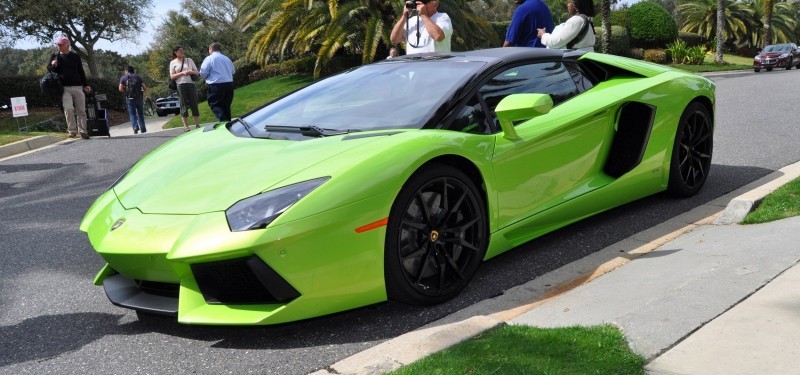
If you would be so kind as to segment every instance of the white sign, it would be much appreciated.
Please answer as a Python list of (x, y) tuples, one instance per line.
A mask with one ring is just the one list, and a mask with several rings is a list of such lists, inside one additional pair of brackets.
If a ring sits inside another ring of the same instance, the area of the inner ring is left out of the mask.
[(28, 111), (25, 97), (15, 97), (11, 98), (11, 102), (13, 114), (13, 117), (19, 117), (28, 116)]

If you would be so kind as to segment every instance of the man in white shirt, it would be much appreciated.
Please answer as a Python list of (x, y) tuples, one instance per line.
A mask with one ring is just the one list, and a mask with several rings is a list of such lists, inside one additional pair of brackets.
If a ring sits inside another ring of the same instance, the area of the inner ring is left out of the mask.
[[(391, 35), (392, 43), (406, 42), (406, 54), (430, 52), (451, 52), (451, 37), (453, 32), (452, 23), (448, 15), (437, 11), (439, 0), (417, 0), (404, 7), (402, 15), (393, 28)], [(418, 16), (412, 16), (412, 10), (416, 10)]]

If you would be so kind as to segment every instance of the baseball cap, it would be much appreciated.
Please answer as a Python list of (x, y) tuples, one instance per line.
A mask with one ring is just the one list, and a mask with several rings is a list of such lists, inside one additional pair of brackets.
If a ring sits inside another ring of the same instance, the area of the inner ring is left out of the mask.
[(64, 36), (61, 36), (56, 38), (56, 45), (70, 45), (70, 42), (68, 38)]

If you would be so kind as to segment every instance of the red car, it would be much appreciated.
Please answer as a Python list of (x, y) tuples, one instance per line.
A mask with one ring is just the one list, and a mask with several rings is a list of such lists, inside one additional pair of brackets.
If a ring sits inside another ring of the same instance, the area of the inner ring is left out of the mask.
[(784, 44), (768, 45), (763, 49), (759, 55), (755, 56), (754, 61), (754, 71), (759, 73), (762, 68), (770, 71), (774, 68), (785, 68), (789, 71), (794, 65), (800, 70), (800, 51), (795, 43), (786, 43)]

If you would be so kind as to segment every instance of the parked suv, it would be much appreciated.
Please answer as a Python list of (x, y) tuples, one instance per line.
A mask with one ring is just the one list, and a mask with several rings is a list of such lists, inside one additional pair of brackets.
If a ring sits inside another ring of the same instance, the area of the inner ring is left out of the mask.
[(754, 59), (754, 71), (759, 73), (762, 68), (770, 71), (774, 68), (785, 68), (788, 70), (795, 66), (800, 70), (800, 51), (795, 43), (783, 43), (785, 44), (767, 45)]
[(171, 113), (176, 115), (180, 113), (180, 101), (176, 94), (173, 93), (169, 96), (165, 98), (159, 98), (155, 100), (156, 108), (156, 114), (160, 117), (166, 116)]

